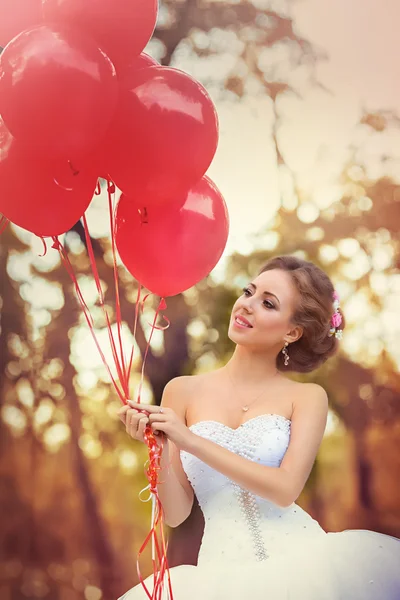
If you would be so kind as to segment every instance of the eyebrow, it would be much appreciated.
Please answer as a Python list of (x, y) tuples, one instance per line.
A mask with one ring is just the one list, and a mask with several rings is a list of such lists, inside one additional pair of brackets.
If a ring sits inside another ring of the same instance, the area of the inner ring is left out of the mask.
[[(274, 296), (280, 305), (280, 301), (278, 297), (274, 294), (268, 291), (264, 291), (263, 294), (264, 295)], [(256, 291), (257, 290), (257, 286), (254, 283), (250, 282), (249, 285), (253, 287)]]

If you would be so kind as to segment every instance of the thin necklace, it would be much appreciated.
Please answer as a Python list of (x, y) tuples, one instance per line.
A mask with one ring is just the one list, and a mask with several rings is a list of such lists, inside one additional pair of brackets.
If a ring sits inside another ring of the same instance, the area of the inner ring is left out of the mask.
[[(265, 387), (260, 394), (251, 402), (241, 406), (242, 410), (246, 413), (248, 411), (250, 406), (253, 405), (264, 392), (266, 389)], [(226, 365), (226, 371), (228, 375), (230, 382), (231, 382), (233, 387), (235, 388), (235, 386), (235, 385), (229, 373), (228, 367)], [(278, 369), (275, 374), (270, 378), (272, 379), (279, 373)], [(236, 395), (237, 394), (236, 389), (235, 390)]]

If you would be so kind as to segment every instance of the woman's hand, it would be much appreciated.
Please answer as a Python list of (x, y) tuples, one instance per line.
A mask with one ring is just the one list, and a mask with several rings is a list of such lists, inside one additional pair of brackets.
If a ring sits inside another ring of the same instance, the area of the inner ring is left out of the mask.
[(176, 445), (178, 449), (182, 450), (189, 451), (196, 437), (190, 430), (178, 417), (173, 409), (166, 407), (161, 407), (147, 404), (139, 403), (128, 400), (128, 405), (121, 408), (119, 412), (120, 419), (126, 413), (126, 418), (125, 422), (128, 433), (134, 438), (144, 442), (143, 433), (148, 422), (154, 433), (161, 432)]
[[(132, 438), (145, 443), (144, 432), (147, 425), (149, 423), (148, 412), (140, 412), (137, 410), (130, 407), (129, 404), (125, 404), (118, 411), (118, 416), (126, 427), (126, 431)], [(157, 439), (157, 443), (161, 445), (162, 435), (160, 440)], [(155, 435), (159, 435), (158, 431), (154, 431)]]

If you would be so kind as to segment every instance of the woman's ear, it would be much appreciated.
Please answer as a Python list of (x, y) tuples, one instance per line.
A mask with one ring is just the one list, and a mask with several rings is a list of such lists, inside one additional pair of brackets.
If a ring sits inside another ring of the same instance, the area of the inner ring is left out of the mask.
[(301, 338), (303, 334), (303, 327), (299, 326), (295, 326), (289, 331), (285, 337), (285, 342), (286, 340), (289, 344), (294, 342)]

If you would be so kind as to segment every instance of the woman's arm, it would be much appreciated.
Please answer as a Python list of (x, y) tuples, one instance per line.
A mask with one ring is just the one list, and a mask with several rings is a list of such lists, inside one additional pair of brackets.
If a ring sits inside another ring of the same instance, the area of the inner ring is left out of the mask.
[(295, 502), (302, 490), (308, 478), (325, 431), (328, 409), (328, 400), (325, 390), (317, 384), (302, 384), (307, 387), (306, 393), (293, 412), (291, 426), (291, 438), (289, 446), (279, 467), (272, 467), (259, 464), (235, 454), (229, 450), (211, 441), (195, 435), (192, 439), (189, 452), (242, 487), (282, 507), (286, 507)]
[[(161, 459), (161, 470), (159, 474), (159, 481), (157, 489), (162, 506), (164, 511), (165, 523), (169, 526), (173, 528), (178, 526), (187, 519), (191, 512), (194, 499), (194, 493), (181, 464), (179, 452), (176, 446), (172, 441), (165, 438), (165, 447)], [(178, 377), (169, 381), (164, 389), (161, 404), (162, 407), (168, 407), (173, 409), (178, 417), (185, 423), (185, 419), (186, 377)]]

